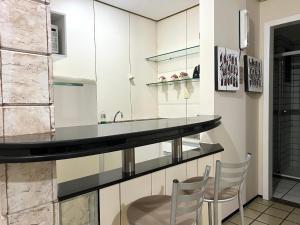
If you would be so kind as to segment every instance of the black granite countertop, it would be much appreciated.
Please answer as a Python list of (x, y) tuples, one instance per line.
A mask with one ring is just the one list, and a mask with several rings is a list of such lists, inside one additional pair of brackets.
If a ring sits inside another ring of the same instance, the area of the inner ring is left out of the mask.
[(59, 201), (62, 201), (97, 190), (108, 187), (112, 185), (133, 179), (142, 176), (164, 169), (210, 155), (218, 153), (224, 151), (223, 147), (219, 144), (209, 144), (201, 143), (199, 148), (183, 152), (183, 159), (179, 162), (172, 162), (172, 156), (166, 156), (150, 160), (136, 164), (135, 170), (135, 174), (131, 175), (124, 174), (122, 171), (122, 168), (112, 170), (89, 176), (66, 182), (58, 184), (58, 195)]
[(146, 120), (118, 123), (102, 124), (89, 126), (85, 126), (62, 128), (58, 128), (55, 133), (49, 134), (42, 134), (7, 137), (0, 139), (0, 163), (9, 163), (30, 162), (56, 160), (72, 158), (85, 156), (105, 153), (114, 151), (157, 143), (178, 138), (203, 132), (214, 128), (220, 125), (221, 117), (216, 115), (208, 116), (205, 115), (191, 118), (159, 119)]

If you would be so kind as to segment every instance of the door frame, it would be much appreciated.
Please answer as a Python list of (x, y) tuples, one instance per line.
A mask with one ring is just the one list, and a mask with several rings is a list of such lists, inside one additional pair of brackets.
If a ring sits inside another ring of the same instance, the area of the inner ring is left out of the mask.
[(274, 43), (273, 36), (274, 28), (279, 27), (288, 23), (299, 22), (300, 20), (300, 14), (296, 15), (277, 20), (272, 21), (265, 23), (264, 28), (264, 83), (263, 106), (263, 149), (262, 160), (263, 178), (262, 182), (263, 186), (263, 198), (268, 200), (272, 198), (272, 171), (273, 167), (272, 162), (273, 156), (272, 152), (273, 138), (273, 131), (272, 133), (273, 121), (273, 77), (270, 75), (273, 74), (273, 41)]

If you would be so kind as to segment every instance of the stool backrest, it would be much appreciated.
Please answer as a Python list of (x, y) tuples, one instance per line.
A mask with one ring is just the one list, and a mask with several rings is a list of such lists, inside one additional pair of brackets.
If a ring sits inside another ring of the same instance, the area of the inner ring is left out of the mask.
[(215, 182), (214, 199), (217, 200), (219, 193), (223, 191), (222, 190), (233, 187), (237, 188), (239, 192), (243, 186), (248, 170), (251, 158), (252, 158), (251, 154), (248, 153), (246, 157), (245, 161), (237, 163), (224, 163), (220, 161), (216, 161)]
[(176, 217), (185, 214), (191, 213), (195, 212), (195, 220), (197, 225), (199, 224), (199, 219), (200, 213), (204, 199), (204, 195), (205, 189), (209, 175), (210, 170), (210, 166), (206, 166), (205, 171), (203, 175), (203, 180), (191, 183), (186, 183), (175, 180), (173, 182), (172, 198), (171, 209), (171, 225), (176, 225)]

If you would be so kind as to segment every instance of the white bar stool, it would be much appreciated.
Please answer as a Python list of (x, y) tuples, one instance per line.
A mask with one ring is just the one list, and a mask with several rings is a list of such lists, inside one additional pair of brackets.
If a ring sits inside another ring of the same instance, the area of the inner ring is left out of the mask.
[[(207, 184), (204, 196), (204, 202), (208, 202), (209, 225), (218, 225), (218, 204), (235, 200), (237, 197), (238, 201), (241, 219), (241, 224), (243, 225), (245, 224), (244, 219), (243, 202), (242, 204), (241, 194), (243, 190), (244, 186), (245, 179), (247, 174), (250, 162), (252, 156), (248, 153), (246, 157), (245, 161), (237, 163), (222, 163), (219, 159), (216, 163), (215, 178), (209, 178)], [(195, 177), (187, 180), (185, 182), (192, 182), (203, 180), (203, 177)], [(212, 214), (212, 203), (213, 205), (213, 217)]]
[(139, 199), (129, 205), (127, 212), (127, 219), (130, 225), (200, 225), (200, 218), (202, 206), (204, 199), (204, 193), (210, 170), (210, 166), (206, 166), (202, 181), (188, 182), (190, 183), (179, 182), (176, 180), (173, 181), (173, 185), (172, 196), (160, 195), (150, 196)]

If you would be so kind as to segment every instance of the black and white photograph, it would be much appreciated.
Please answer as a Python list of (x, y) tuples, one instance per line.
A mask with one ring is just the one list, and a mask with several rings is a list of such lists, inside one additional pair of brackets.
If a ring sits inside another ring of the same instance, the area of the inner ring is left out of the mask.
[(216, 86), (216, 90), (221, 91), (235, 91), (239, 90), (240, 71), (239, 70), (240, 65), (239, 60), (239, 52), (237, 51), (222, 47), (216, 47), (215, 52), (216, 50)]
[(262, 68), (262, 64), (261, 60), (250, 56), (245, 55), (244, 58), (244, 62), (245, 68), (244, 66), (245, 78), (245, 91), (250, 92), (263, 92), (263, 83)]

